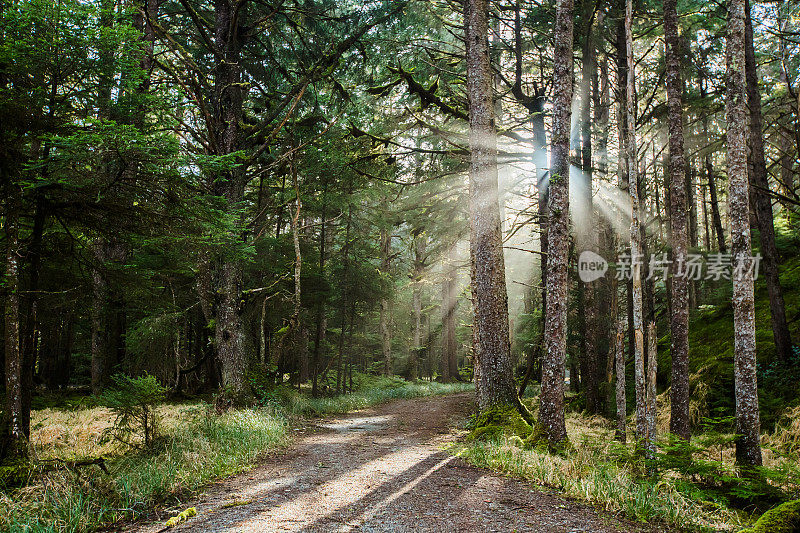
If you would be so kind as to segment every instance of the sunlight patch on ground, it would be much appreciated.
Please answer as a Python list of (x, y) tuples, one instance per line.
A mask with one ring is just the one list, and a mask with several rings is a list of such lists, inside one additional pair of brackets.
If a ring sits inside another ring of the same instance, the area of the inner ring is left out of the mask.
[(368, 417), (349, 418), (345, 420), (336, 420), (324, 423), (318, 424), (321, 427), (337, 431), (372, 431), (386, 428), (395, 417), (391, 416), (372, 416)]

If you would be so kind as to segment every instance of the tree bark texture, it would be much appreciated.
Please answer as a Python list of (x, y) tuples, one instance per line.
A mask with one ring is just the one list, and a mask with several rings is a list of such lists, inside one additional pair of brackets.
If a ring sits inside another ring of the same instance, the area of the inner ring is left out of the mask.
[(542, 365), (542, 384), (539, 420), (546, 432), (550, 445), (554, 446), (567, 439), (564, 416), (564, 386), (566, 350), (569, 226), (569, 180), (570, 164), (569, 160), (571, 109), (573, 92), (573, 17), (574, 5), (572, 0), (559, 0), (556, 10), (553, 85), (553, 117), (550, 183), (548, 193), (548, 246), (546, 292), (545, 343)]
[[(241, 81), (241, 70), (240, 61), (242, 42), (239, 17), (245, 6), (231, 0), (216, 0), (215, 5), (214, 44), (222, 56), (214, 70), (214, 88), (210, 121), (211, 144), (214, 155), (228, 155), (240, 149), (240, 126), (242, 122), (244, 90)], [(241, 300), (243, 267), (241, 257), (221, 257), (218, 262), (216, 295), (218, 300), (216, 308), (215, 346), (221, 369), (223, 387), (231, 399), (237, 400), (245, 391), (245, 375), (249, 361), (243, 351), (243, 336), (240, 304)], [(234, 212), (244, 197), (244, 177), (241, 168), (224, 170), (215, 182), (215, 192), (225, 199), (227, 211)]]
[[(731, 229), (731, 250), (734, 268), (737, 264), (748, 264), (752, 255), (749, 216), (749, 195), (747, 141), (748, 110), (747, 105), (745, 51), (745, 0), (729, 0), (726, 52), (726, 96), (728, 189), (728, 206)], [(733, 290), (732, 303), (734, 318), (734, 374), (736, 409), (736, 461), (743, 466), (760, 465), (762, 459), (760, 445), (760, 424), (756, 372), (754, 289), (753, 275), (749, 268), (733, 276)]]
[[(666, 47), (666, 78), (669, 136), (669, 162), (670, 230), (672, 249), (672, 260), (674, 265), (686, 265), (688, 258), (688, 248), (686, 194), (685, 182), (686, 164), (684, 148), (682, 95), (683, 91), (683, 81), (681, 75), (681, 44), (678, 27), (677, 0), (664, 0), (664, 27)], [(671, 356), (672, 360), (670, 401), (671, 405), (670, 432), (686, 440), (690, 439), (689, 414), (689, 351), (688, 328), (689, 313), (688, 290), (688, 277), (680, 272), (673, 272), (670, 285), (671, 313)]]
[(635, 389), (636, 401), (636, 422), (637, 440), (644, 439), (646, 432), (646, 412), (643, 307), (643, 298), (641, 265), (635, 265), (641, 261), (642, 251), (639, 197), (638, 186), (638, 156), (636, 132), (635, 60), (633, 54), (632, 19), (632, 0), (626, 0), (625, 25), (627, 72), (626, 95), (626, 111), (627, 133), (626, 142), (627, 168), (631, 206), (630, 253), (634, 265), (632, 269), (632, 311), (634, 346)]
[(516, 401), (509, 336), (508, 309), (499, 207), (496, 133), (494, 124), (492, 87), (493, 77), (488, 48), (488, 0), (467, 0), (465, 7), (465, 27), (467, 48), (467, 92), (469, 100), (470, 145), (471, 159), (469, 178), (470, 212), (470, 244), (473, 316), (477, 362), (480, 366), (477, 393), (479, 408), (483, 410), (495, 405), (512, 404)]
[(648, 326), (648, 343), (649, 347), (648, 351), (647, 372), (647, 447), (649, 460), (655, 458), (656, 445), (657, 397), (657, 334), (655, 322), (650, 322)]
[(625, 346), (624, 346), (626, 323), (626, 319), (620, 319), (616, 321), (616, 333), (613, 339), (614, 352), (616, 361), (616, 425), (615, 439), (622, 442), (626, 442), (626, 424), (627, 414), (626, 381)]
[(0, 459), (27, 455), (27, 438), (24, 420), (30, 414), (24, 412), (23, 391), (23, 355), (21, 351), (20, 294), (20, 259), (21, 253), (19, 237), (20, 216), (19, 192), (15, 184), (9, 181), (6, 185), (5, 227), (6, 237), (6, 261), (4, 277), (5, 300), (4, 313), (5, 404), (3, 418), (0, 422)]

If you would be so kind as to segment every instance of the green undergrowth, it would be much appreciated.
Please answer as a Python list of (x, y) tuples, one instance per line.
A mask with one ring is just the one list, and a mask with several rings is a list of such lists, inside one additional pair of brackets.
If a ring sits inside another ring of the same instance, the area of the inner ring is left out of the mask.
[(502, 435), (492, 440), (473, 440), (455, 445), (453, 452), (473, 465), (534, 482), (539, 485), (554, 489), (569, 496), (589, 502), (610, 513), (621, 513), (628, 519), (650, 523), (658, 523), (699, 531), (735, 530), (747, 524), (746, 518), (731, 510), (713, 503), (696, 501), (680, 491), (675, 481), (668, 478), (652, 479), (642, 475), (643, 465), (612, 460), (598, 449), (585, 441), (558, 455), (551, 454), (539, 447), (527, 447), (519, 441), (520, 437)]
[(289, 443), (289, 420), (294, 417), (344, 413), (396, 399), (448, 394), (472, 390), (472, 383), (407, 382), (402, 379), (357, 375), (355, 381), (359, 388), (351, 394), (314, 398), (287, 387), (253, 388), (260, 404), (251, 408), (232, 409), (218, 415), (212, 403), (203, 402), (169, 407), (161, 432), (149, 447), (113, 446), (99, 436), (108, 433), (102, 428), (112, 426), (113, 414), (95, 401), (72, 398), (60, 404), (53, 397), (42, 403), (43, 420), (36, 424), (32, 453), (38, 459), (77, 460), (105, 455), (109, 473), (105, 474), (96, 465), (73, 469), (59, 468), (45, 472), (12, 465), (6, 469), (13, 484), (0, 485), (0, 531), (53, 532), (87, 532), (109, 528), (152, 511), (153, 507), (174, 505), (211, 482), (249, 469), (265, 454)]
[(444, 383), (424, 381), (410, 382), (396, 377), (379, 377), (359, 375), (356, 389), (353, 393), (313, 398), (309, 394), (299, 392), (295, 389), (283, 386), (260, 385), (254, 383), (255, 394), (263, 405), (276, 407), (290, 416), (323, 416), (329, 414), (339, 414), (361, 409), (398, 399), (443, 395), (473, 390), (473, 383)]
[(184, 422), (165, 430), (162, 438), (148, 450), (127, 453), (107, 459), (109, 474), (103, 474), (95, 465), (74, 470), (60, 469), (29, 479), (26, 486), (16, 489), (0, 490), (0, 531), (57, 532), (89, 532), (150, 511), (156, 505), (173, 503), (214, 480), (240, 472), (253, 466), (261, 455), (288, 442), (287, 425), (283, 417), (265, 408), (233, 410), (218, 416), (208, 404), (198, 404)]
[[(701, 296), (702, 305), (692, 315), (689, 333), (692, 409), (690, 414), (694, 425), (704, 417), (733, 416), (735, 409), (733, 391), (733, 319), (730, 295), (730, 281), (714, 290), (709, 285)], [(765, 431), (771, 431), (785, 408), (798, 405), (797, 384), (800, 380), (800, 351), (796, 346), (791, 361), (783, 365), (776, 362), (768, 293), (764, 278), (760, 275), (755, 288), (756, 334), (760, 415), (762, 427)], [(800, 315), (800, 246), (784, 235), (779, 240), (785, 259), (781, 264), (780, 275), (790, 332), (795, 342), (800, 338), (800, 321), (792, 318)], [(669, 334), (660, 341), (659, 378), (668, 381), (671, 364), (669, 353)]]
[[(733, 436), (708, 430), (688, 444), (665, 435), (660, 440), (655, 458), (646, 460), (633, 443), (623, 444), (614, 441), (614, 425), (602, 417), (569, 412), (566, 421), (569, 445), (552, 453), (543, 442), (545, 437), (525, 422), (512, 405), (491, 409), (473, 416), (468, 424), (469, 434), (451, 450), (474, 465), (528, 480), (582, 500), (588, 501), (611, 513), (620, 513), (632, 520), (700, 531), (735, 531), (752, 523), (753, 518), (788, 499), (800, 497), (800, 472), (793, 443), (800, 423), (786, 422), (775, 432), (764, 436), (764, 441), (770, 445), (770, 465), (759, 468), (756, 476), (742, 476), (732, 463)], [(797, 414), (793, 409), (787, 416)], [(784, 506), (781, 516), (786, 515)]]
[(800, 532), (800, 500), (795, 500), (783, 504), (763, 514), (754, 525), (753, 527), (742, 530), (740, 533), (795, 533)]

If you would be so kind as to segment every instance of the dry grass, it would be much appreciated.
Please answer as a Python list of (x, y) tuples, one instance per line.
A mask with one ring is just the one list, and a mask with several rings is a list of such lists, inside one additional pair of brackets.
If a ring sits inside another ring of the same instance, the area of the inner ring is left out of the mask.
[(38, 475), (25, 487), (11, 491), (0, 490), (0, 531), (55, 532), (89, 532), (143, 512), (151, 511), (154, 505), (175, 499), (212, 481), (250, 468), (262, 454), (287, 442), (287, 424), (283, 417), (268, 409), (237, 409), (218, 416), (208, 404), (162, 405), (158, 411), (162, 418), (162, 436), (151, 450), (134, 450), (104, 439), (104, 432), (113, 423), (113, 414), (105, 408), (87, 408), (75, 410), (46, 409), (35, 412), (32, 433), (32, 451), (40, 459), (71, 459), (106, 456), (111, 475), (104, 475), (95, 467), (82, 468), (79, 473), (61, 470)]
[[(694, 530), (736, 531), (750, 524), (753, 517), (707, 499), (701, 494), (687, 490), (687, 484), (678, 473), (666, 472), (656, 478), (645, 477), (645, 464), (638, 458), (632, 443), (623, 446), (614, 441), (615, 424), (603, 417), (569, 413), (566, 419), (566, 429), (574, 450), (563, 455), (553, 455), (540, 450), (522, 450), (507, 439), (496, 442), (474, 442), (457, 446), (457, 453), (473, 464), (530, 480), (554, 488), (571, 496), (592, 502), (610, 512), (621, 512), (631, 519), (652, 523), (657, 522)], [(785, 490), (792, 498), (800, 497), (800, 468), (797, 458), (800, 453), (800, 406), (785, 411), (774, 433), (762, 435), (764, 466), (774, 472), (769, 481)], [(698, 452), (694, 458), (721, 462), (720, 471), (735, 472), (735, 454), (732, 435), (720, 435), (717, 440), (723, 443), (709, 445)], [(669, 430), (669, 394), (665, 393), (657, 398), (659, 411), (657, 426), (659, 435), (664, 436)], [(702, 397), (695, 407), (701, 413)], [(628, 425), (629, 436), (633, 434), (633, 426)]]
[[(31, 451), (35, 458), (42, 459), (77, 459), (91, 457), (115, 457), (127, 450), (105, 436), (106, 430), (111, 427), (115, 417), (109, 408), (101, 407), (79, 409), (54, 409), (50, 408), (32, 411), (31, 418)], [(193, 404), (170, 404), (160, 406), (157, 411), (161, 421), (163, 431), (169, 432), (191, 418), (191, 413), (197, 410), (201, 403)]]
[(775, 433), (764, 435), (762, 438), (763, 445), (785, 454), (800, 454), (800, 405), (793, 408), (788, 409), (784, 412), (779, 421)]
[[(574, 449), (564, 455), (554, 455), (542, 450), (520, 449), (505, 439), (498, 442), (475, 442), (457, 446), (457, 453), (473, 464), (532, 481), (558, 490), (570, 496), (594, 503), (604, 510), (614, 513), (620, 512), (630, 519), (651, 523), (660, 523), (692, 530), (717, 531), (735, 531), (750, 524), (749, 516), (710, 502), (696, 500), (681, 491), (678, 477), (668, 475), (655, 479), (644, 477), (644, 463), (638, 459), (632, 442), (624, 446), (614, 441), (614, 423), (602, 417), (568, 413), (566, 420), (567, 433)], [(660, 410), (668, 401), (666, 394), (658, 398)], [(664, 419), (659, 417), (662, 431)]]

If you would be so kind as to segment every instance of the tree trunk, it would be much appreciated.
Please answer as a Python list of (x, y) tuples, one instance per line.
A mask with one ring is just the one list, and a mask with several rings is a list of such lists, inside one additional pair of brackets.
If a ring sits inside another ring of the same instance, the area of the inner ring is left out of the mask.
[[(24, 416), (22, 422), (23, 430), (26, 435), (30, 435), (30, 415), (33, 387), (33, 376), (36, 363), (38, 348), (37, 338), (40, 327), (38, 313), (39, 285), (42, 248), (42, 239), (47, 213), (43, 196), (39, 193), (35, 193), (35, 209), (31, 239), (28, 249), (28, 287), (27, 294), (21, 302), (21, 317), (23, 317), (22, 358), (22, 400)], [(50, 149), (45, 148), (45, 160)]]
[(626, 52), (627, 62), (626, 107), (627, 136), (626, 141), (627, 167), (631, 205), (630, 252), (632, 265), (632, 310), (634, 345), (634, 358), (636, 405), (636, 422), (637, 440), (644, 439), (646, 432), (645, 362), (644, 357), (643, 303), (641, 266), (640, 262), (642, 253), (638, 183), (638, 158), (636, 129), (635, 61), (633, 55), (632, 20), (632, 0), (626, 0), (625, 19)]
[[(347, 210), (347, 216), (344, 239), (344, 244), (342, 248), (343, 258), (343, 276), (342, 274), (343, 290), (340, 314), (340, 332), (338, 345), (337, 368), (337, 381), (336, 390), (337, 394), (341, 392), (343, 384), (346, 386), (346, 379), (343, 383), (343, 370), (344, 344), (347, 313), (349, 303), (350, 279), (350, 238), (352, 219), (352, 204), (349, 204)], [(350, 189), (352, 193), (352, 183)]]
[[(618, 141), (619, 146), (617, 166), (618, 170), (618, 185), (623, 195), (629, 195), (630, 181), (628, 167), (628, 156), (626, 146), (628, 141), (627, 98), (628, 61), (626, 29), (624, 10), (625, 2), (619, 4), (621, 13), (617, 20), (616, 35), (616, 77), (618, 105), (617, 109)], [(626, 281), (625, 299), (628, 340), (627, 352), (631, 357), (635, 351), (633, 312), (633, 298), (632, 281), (629, 277)]]
[[(664, 0), (664, 27), (666, 46), (666, 81), (668, 104), (669, 144), (669, 162), (670, 228), (673, 264), (679, 267), (688, 262), (688, 245), (685, 177), (686, 167), (684, 149), (681, 62), (680, 48), (681, 44), (678, 27), (677, 0)], [(688, 323), (689, 317), (688, 276), (681, 272), (674, 272), (670, 280), (671, 336), (671, 346), (670, 351), (672, 359), (670, 400), (671, 406), (670, 432), (686, 440), (690, 439), (689, 414), (689, 364)]]
[(457, 270), (455, 266), (456, 256), (455, 244), (450, 250), (450, 264), (449, 289), (448, 291), (450, 302), (448, 306), (449, 311), (447, 323), (448, 325), (448, 362), (449, 369), (448, 374), (451, 381), (460, 381), (461, 379), (459, 372), (458, 361), (458, 344), (456, 334), (456, 312), (458, 304)]
[(711, 210), (712, 221), (717, 241), (717, 248), (720, 253), (727, 253), (727, 247), (725, 239), (725, 235), (721, 219), (715, 176), (710, 154), (705, 156), (705, 163), (707, 172), (708, 180), (709, 198)]
[(18, 187), (6, 176), (5, 228), (6, 236), (6, 260), (4, 281), (6, 297), (5, 302), (4, 340), (5, 344), (4, 356), (5, 362), (5, 405), (0, 430), (0, 460), (9, 457), (27, 456), (27, 440), (30, 435), (25, 433), (25, 420), (30, 418), (30, 411), (26, 412), (23, 398), (24, 372), (23, 355), (21, 351), (20, 275), (19, 260), (21, 254), (19, 238), (20, 211)]
[(616, 425), (615, 439), (621, 442), (626, 442), (626, 421), (627, 417), (626, 380), (625, 347), (624, 345), (626, 322), (623, 318), (616, 321), (616, 333), (613, 344), (616, 362)]
[[(442, 381), (445, 383), (458, 380), (457, 367), (455, 373), (452, 372), (453, 362), (457, 357), (455, 313), (457, 302), (455, 296), (455, 269), (451, 261), (451, 256), (443, 265), (442, 292), (442, 348), (441, 367)], [(449, 253), (452, 256), (452, 248)]]
[(290, 160), (292, 183), (295, 194), (295, 212), (291, 218), (291, 228), (295, 255), (294, 270), (294, 307), (290, 325), (292, 332), (292, 339), (293, 349), (296, 353), (298, 366), (298, 385), (309, 380), (309, 368), (307, 344), (307, 330), (301, 316), (302, 292), (301, 280), (302, 266), (302, 256), (300, 244), (300, 235), (299, 225), (302, 206), (300, 195), (299, 182), (295, 156), (294, 136), (292, 134), (292, 154)]
[[(792, 198), (796, 197), (797, 182), (794, 170), (795, 162), (798, 154), (797, 150), (800, 146), (800, 128), (797, 121), (792, 122), (792, 115), (796, 109), (792, 86), (787, 70), (786, 63), (788, 59), (786, 48), (786, 20), (782, 13), (782, 8), (778, 8), (777, 22), (780, 33), (778, 37), (779, 41), (780, 77), (787, 90), (786, 100), (784, 106), (785, 117), (780, 129), (780, 152), (781, 182), (783, 186), (785, 196)], [(783, 202), (786, 208), (793, 207), (787, 202)], [(800, 121), (800, 113), (796, 118)]]
[[(751, 264), (751, 240), (749, 218), (749, 196), (747, 146), (747, 129), (748, 119), (745, 58), (745, 0), (729, 0), (726, 57), (727, 70), (726, 81), (726, 94), (728, 192), (729, 212), (731, 227), (731, 248), (733, 264), (747, 266)], [(744, 467), (761, 465), (760, 430), (756, 369), (754, 290), (753, 271), (744, 267), (733, 275), (733, 291), (732, 304), (734, 316), (734, 367), (736, 410), (736, 460)]]
[(775, 241), (772, 202), (769, 193), (769, 186), (764, 151), (763, 122), (758, 84), (749, 0), (745, 0), (746, 40), (745, 50), (747, 95), (750, 114), (750, 142), (752, 162), (752, 176), (751, 197), (754, 201), (759, 232), (764, 275), (769, 295), (772, 329), (778, 361), (785, 363), (791, 359), (792, 345), (787, 322), (783, 293), (779, 278), (778, 263), (779, 259)]
[(647, 444), (648, 458), (651, 460), (655, 458), (656, 444), (657, 399), (657, 345), (656, 326), (655, 322), (650, 322), (648, 328), (648, 346), (649, 344), (647, 368)]
[(420, 378), (419, 365), (419, 356), (423, 349), (422, 342), (422, 325), (423, 321), (422, 312), (422, 282), (424, 274), (427, 236), (421, 231), (414, 237), (413, 246), (413, 289), (412, 300), (413, 322), (413, 339), (410, 360), (409, 379), (414, 380)]
[[(704, 234), (703, 235), (703, 246), (706, 251), (710, 251), (711, 247), (711, 242), (710, 223), (708, 213), (707, 184), (707, 175), (705, 181), (701, 181), (701, 198), (702, 214)], [(705, 169), (703, 173), (706, 173)]]
[[(245, 8), (242, 3), (229, 0), (219, 0), (214, 3), (215, 13), (215, 46), (222, 57), (214, 69), (214, 88), (212, 100), (212, 114), (209, 127), (213, 134), (215, 155), (228, 155), (240, 149), (240, 126), (242, 122), (244, 89), (241, 79), (240, 55), (243, 35), (237, 19), (241, 10)], [(219, 258), (218, 274), (215, 339), (217, 357), (221, 367), (222, 385), (230, 400), (238, 402), (245, 393), (248, 359), (243, 350), (243, 337), (241, 313), (243, 260), (235, 255)], [(226, 211), (233, 214), (244, 197), (245, 177), (241, 168), (223, 170), (215, 183), (215, 193), (224, 198)], [(238, 241), (240, 237), (234, 227), (230, 238)]]
[(493, 76), (488, 49), (488, 0), (468, 0), (465, 4), (465, 35), (467, 58), (467, 77), (466, 84), (469, 101), (470, 144), (471, 160), (469, 179), (470, 209), (470, 241), (473, 307), (473, 324), (480, 381), (475, 389), (481, 411), (496, 405), (513, 404), (518, 401), (513, 381), (513, 370), (510, 349), (508, 311), (499, 203), (496, 136), (493, 115), (493, 99), (492, 90)]
[(104, 238), (97, 238), (92, 246), (93, 253), (92, 280), (91, 338), (91, 386), (93, 394), (99, 394), (106, 383), (109, 373), (109, 348), (108, 329), (109, 325), (108, 300), (109, 291), (105, 264), (107, 260), (106, 254), (108, 249)]
[[(318, 381), (320, 369), (321, 345), (325, 335), (325, 301), (321, 294), (318, 298), (316, 314), (315, 335), (314, 347), (312, 359), (312, 397), (318, 397)], [(326, 243), (326, 228), (327, 206), (327, 184), (323, 184), (322, 197), (322, 206), (319, 251), (319, 272), (321, 277), (325, 279)]]
[[(582, 73), (580, 89), (581, 160), (583, 175), (581, 185), (582, 207), (585, 211), (586, 219), (581, 225), (579, 254), (586, 250), (598, 253), (598, 225), (593, 203), (592, 131), (591, 113), (592, 79), (596, 77), (597, 66), (593, 28), (588, 23), (591, 19), (591, 10), (594, 6), (594, 2), (586, 2), (584, 15), (588, 25), (583, 46)], [(584, 341), (581, 371), (588, 412), (592, 414), (598, 413), (599, 399), (597, 353), (597, 323), (596, 292), (600, 280), (582, 284), (584, 310), (582, 323), (584, 327), (583, 336)]]
[(551, 446), (555, 446), (567, 439), (564, 416), (564, 383), (566, 348), (569, 226), (569, 180), (570, 164), (569, 159), (571, 108), (573, 92), (573, 0), (559, 0), (556, 9), (553, 85), (553, 117), (550, 183), (549, 189), (547, 279), (546, 286), (545, 350), (543, 355), (541, 401), (539, 419), (545, 430)]
[[(382, 297), (380, 304), (380, 328), (383, 362), (383, 371), (384, 375), (389, 376), (392, 374), (391, 333), (389, 321), (390, 319), (390, 302), (388, 297)], [(382, 228), (380, 234), (381, 274), (391, 280), (390, 274), (391, 262), (391, 235), (388, 229)]]

